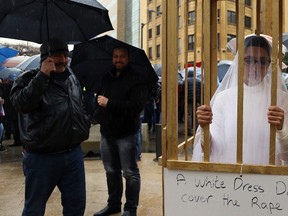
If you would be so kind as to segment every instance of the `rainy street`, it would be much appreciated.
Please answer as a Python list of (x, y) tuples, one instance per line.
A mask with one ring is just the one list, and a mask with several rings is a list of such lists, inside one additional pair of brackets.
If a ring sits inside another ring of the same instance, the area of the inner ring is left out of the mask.
[[(9, 147), (13, 140), (4, 141), (4, 146), (8, 150), (5, 152), (0, 152), (0, 176), (1, 181), (0, 188), (0, 216), (20, 216), (23, 208), (24, 194), (24, 178), (22, 170), (21, 160), (22, 156), (21, 151), (21, 147)], [(158, 216), (162, 215), (162, 169), (157, 162), (152, 161), (155, 157), (155, 152), (142, 154), (142, 160), (138, 163), (141, 174), (141, 188), (139, 205), (138, 210), (138, 215), (145, 216)], [(99, 157), (86, 157), (85, 161), (86, 183), (87, 196), (85, 216), (92, 216), (97, 211), (101, 209), (106, 205), (107, 195), (106, 177), (102, 163)], [(61, 215), (62, 208), (60, 198), (60, 191), (56, 188), (52, 194), (47, 204), (45, 216), (57, 216)], [(89, 151), (90, 147), (93, 149), (97, 148), (95, 143), (83, 143), (83, 149)], [(97, 134), (91, 134), (92, 137), (100, 136)], [(125, 203), (125, 195), (121, 203)], [(150, 141), (153, 142), (153, 137)], [(115, 215), (120, 216), (120, 213)]]

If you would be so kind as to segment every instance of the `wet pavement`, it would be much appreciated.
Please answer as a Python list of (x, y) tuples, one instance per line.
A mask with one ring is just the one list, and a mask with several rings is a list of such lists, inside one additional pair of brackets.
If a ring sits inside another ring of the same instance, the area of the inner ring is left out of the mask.
[[(24, 199), (24, 177), (22, 172), (21, 161), (22, 157), (21, 150), (22, 147), (9, 147), (9, 144), (12, 144), (12, 140), (8, 140), (3, 142), (4, 147), (8, 150), (4, 152), (0, 152), (0, 216), (17, 216), (21, 215)], [(150, 135), (150, 146), (152, 146), (148, 152), (142, 154), (142, 159), (139, 163), (139, 166), (141, 174), (141, 188), (139, 205), (138, 210), (138, 216), (162, 216), (162, 168), (157, 163), (153, 161), (156, 155), (153, 151), (153, 140), (155, 139), (155, 135)], [(85, 158), (86, 184), (87, 198), (85, 216), (92, 216), (97, 211), (105, 207), (107, 198), (107, 192), (106, 179), (102, 163), (97, 154), (90, 157), (88, 154)], [(47, 203), (45, 216), (57, 216), (62, 215), (62, 209), (59, 190), (56, 187)], [(122, 202), (125, 203), (125, 196), (123, 196)], [(122, 214), (113, 214), (117, 216)]]

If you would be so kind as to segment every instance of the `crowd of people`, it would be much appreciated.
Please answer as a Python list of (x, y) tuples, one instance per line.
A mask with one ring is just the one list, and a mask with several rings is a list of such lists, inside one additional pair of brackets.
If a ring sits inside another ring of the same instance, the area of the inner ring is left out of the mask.
[(14, 108), (9, 97), (10, 92), (12, 87), (12, 85), (16, 77), (14, 76), (8, 76), (7, 79), (0, 79), (0, 151), (5, 151), (8, 149), (3, 146), (3, 140), (13, 140), (13, 143), (8, 146), (12, 147), (17, 146), (21, 146), (20, 135), (18, 121), (18, 114), (17, 112)]

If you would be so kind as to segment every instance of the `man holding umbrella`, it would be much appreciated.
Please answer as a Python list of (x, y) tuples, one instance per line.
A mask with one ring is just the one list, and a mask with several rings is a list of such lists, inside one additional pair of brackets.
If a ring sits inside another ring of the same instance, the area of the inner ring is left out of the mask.
[(25, 177), (25, 202), (22, 216), (39, 216), (44, 215), (46, 203), (53, 190), (57, 186), (61, 193), (61, 202), (63, 206), (63, 215), (68, 216), (79, 216), (84, 215), (86, 200), (85, 177), (83, 156), (80, 143), (89, 137), (90, 120), (86, 115), (82, 106), (82, 92), (80, 84), (76, 78), (67, 66), (68, 62), (68, 46), (64, 41), (57, 39), (51, 39), (40, 46), (41, 57), (41, 65), (40, 69), (29, 71), (22, 74), (15, 80), (11, 90), (10, 97), (13, 105), (19, 113), (19, 125), (21, 137), (21, 141), (24, 147), (23, 156), (23, 170)]
[(103, 76), (101, 87), (96, 99), (98, 106), (95, 113), (95, 118), (100, 124), (101, 139), (100, 146), (101, 155), (106, 173), (108, 192), (108, 205), (100, 211), (95, 213), (94, 216), (106, 216), (115, 213), (121, 212), (121, 200), (123, 191), (122, 172), (123, 176), (126, 180), (126, 202), (124, 206), (124, 212), (121, 216), (136, 216), (136, 213), (139, 200), (140, 184), (140, 174), (137, 162), (137, 149), (138, 133), (140, 126), (139, 122), (140, 114), (148, 97), (148, 88), (136, 71), (132, 69), (129, 63), (129, 49), (124, 46), (114, 48), (112, 60), (113, 66), (112, 70)]

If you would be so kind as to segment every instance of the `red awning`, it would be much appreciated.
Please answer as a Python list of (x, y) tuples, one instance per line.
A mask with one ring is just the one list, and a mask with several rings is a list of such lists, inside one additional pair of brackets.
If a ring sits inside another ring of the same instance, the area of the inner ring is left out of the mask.
[[(202, 63), (203, 62), (196, 62), (196, 67), (201, 67)], [(188, 67), (193, 67), (194, 65), (194, 63), (188, 63)], [(184, 68), (186, 68), (186, 64), (185, 63)]]

